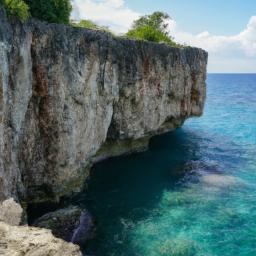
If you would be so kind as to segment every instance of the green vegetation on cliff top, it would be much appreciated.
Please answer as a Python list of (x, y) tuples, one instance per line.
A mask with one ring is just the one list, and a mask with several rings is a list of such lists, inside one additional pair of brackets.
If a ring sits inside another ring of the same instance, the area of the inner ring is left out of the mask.
[(30, 17), (29, 6), (22, 0), (0, 0), (0, 4), (2, 4), (5, 8), (6, 12), (8, 16), (14, 16), (18, 17), (21, 21), (25, 21), (26, 20)]
[[(107, 27), (98, 25), (93, 22), (89, 20), (82, 20), (78, 23), (74, 23), (70, 22), (70, 15), (72, 10), (72, 6), (70, 0), (0, 0), (0, 4), (2, 4), (6, 10), (6, 12), (9, 17), (12, 16), (18, 17), (22, 22), (26, 21), (30, 16), (50, 23), (54, 23), (69, 24), (75, 27), (79, 27), (107, 32), (113, 34)], [(174, 42), (173, 38), (169, 35), (168, 26), (168, 21), (170, 20), (170, 16), (168, 14), (161, 12), (155, 12), (152, 14), (143, 16), (133, 22), (131, 29), (123, 36), (132, 39), (149, 41), (159, 43), (163, 43), (169, 46), (176, 47), (180, 47), (182, 46)]]
[(32, 16), (33, 17), (52, 23), (59, 23), (68, 24), (69, 22), (70, 15), (72, 10), (72, 6), (70, 2), (70, 0), (24, 0), (24, 1), (29, 7), (30, 12)]
[(0, 4), (4, 6), (8, 16), (15, 16), (19, 18), (23, 22), (27, 20), (31, 16), (38, 19), (48, 22), (52, 23), (56, 23), (69, 24), (69, 18), (72, 10), (72, 6), (69, 0), (0, 0)]
[(161, 12), (154, 12), (154, 13), (150, 15), (146, 15), (141, 17), (133, 23), (132, 28), (127, 32), (126, 36), (133, 39), (150, 41), (160, 43), (164, 43), (170, 46), (178, 47), (179, 45), (173, 41), (173, 38), (169, 35), (168, 26), (168, 20), (170, 20), (170, 16), (168, 14)]
[(101, 31), (106, 32), (113, 34), (113, 32), (107, 27), (98, 25), (90, 20), (82, 20), (78, 23), (73, 23), (71, 24), (75, 27), (77, 27), (89, 29)]

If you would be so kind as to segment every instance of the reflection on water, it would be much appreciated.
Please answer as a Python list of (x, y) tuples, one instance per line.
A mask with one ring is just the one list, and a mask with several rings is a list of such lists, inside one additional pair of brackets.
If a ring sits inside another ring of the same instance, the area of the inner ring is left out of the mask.
[(256, 75), (210, 75), (208, 79), (208, 101), (204, 117), (199, 119), (189, 121), (182, 129), (152, 139), (149, 151), (142, 153), (108, 160), (98, 164), (93, 168), (86, 192), (80, 195), (75, 201), (90, 210), (97, 222), (97, 233), (95, 239), (89, 242), (84, 246), (88, 255), (135, 256), (188, 256), (192, 255), (207, 256), (227, 256), (231, 255), (252, 256), (256, 255), (256, 164), (255, 160), (256, 146), (256, 101), (252, 102), (247, 99), (256, 98)]

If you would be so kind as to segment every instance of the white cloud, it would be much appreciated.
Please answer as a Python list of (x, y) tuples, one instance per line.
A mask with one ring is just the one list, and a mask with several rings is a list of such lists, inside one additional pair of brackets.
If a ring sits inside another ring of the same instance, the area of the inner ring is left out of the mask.
[(212, 53), (218, 53), (222, 52), (224, 53), (236, 51), (240, 51), (249, 57), (253, 57), (256, 56), (256, 16), (252, 16), (246, 28), (240, 33), (236, 35), (230, 36), (211, 35), (207, 30), (203, 32), (196, 35), (191, 34), (186, 32), (180, 31), (175, 21), (170, 21), (169, 27), (170, 33), (177, 41), (181, 43), (185, 43), (189, 45), (200, 47)]
[[(209, 71), (214, 72), (237, 72), (241, 69), (241, 72), (256, 72), (256, 16), (252, 16), (249, 21), (246, 28), (238, 34), (230, 36), (214, 35), (207, 31), (203, 31), (196, 35), (180, 30), (177, 23), (171, 19), (169, 23), (170, 34), (180, 43), (185, 43), (192, 46), (203, 48), (209, 52)], [(129, 8), (125, 4), (125, 0), (73, 0), (74, 11), (72, 15), (74, 19), (90, 19), (98, 24), (107, 26), (116, 33), (125, 33), (129, 28), (134, 20), (138, 18), (141, 14)]]
[(169, 26), (170, 34), (180, 43), (184, 43), (193, 46), (203, 48), (209, 52), (209, 63), (208, 70), (212, 72), (256, 72), (256, 16), (252, 16), (249, 21), (245, 29), (239, 33), (235, 35), (229, 36), (213, 35), (206, 31), (200, 33), (196, 35), (186, 32), (180, 30), (176, 22), (172, 20), (169, 22)]
[(239, 41), (241, 45), (241, 48), (245, 50), (248, 56), (256, 56), (256, 16), (252, 16), (247, 26), (247, 28), (238, 35), (235, 38), (235, 40)]
[(125, 6), (125, 0), (73, 0), (74, 10), (72, 16), (75, 19), (89, 19), (99, 24), (107, 26), (112, 30), (118, 33), (125, 33), (131, 25), (134, 20), (138, 18), (141, 15)]

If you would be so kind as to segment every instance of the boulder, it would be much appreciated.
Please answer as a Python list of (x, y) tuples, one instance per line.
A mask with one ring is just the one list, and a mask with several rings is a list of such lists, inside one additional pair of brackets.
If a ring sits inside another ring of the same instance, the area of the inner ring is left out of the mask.
[(50, 229), (55, 236), (59, 238), (63, 239), (67, 241), (71, 241), (75, 243), (80, 244), (84, 242), (92, 237), (94, 232), (94, 223), (90, 213), (86, 210), (84, 210), (76, 206), (69, 206), (71, 207), (61, 209), (56, 211), (52, 212), (46, 214), (34, 221), (33, 226)]
[(52, 234), (50, 230), (43, 229), (25, 226), (12, 226), (0, 221), (0, 255), (11, 256), (74, 256), (82, 256), (82, 253), (80, 251), (79, 246), (64, 241), (60, 239), (55, 238)]

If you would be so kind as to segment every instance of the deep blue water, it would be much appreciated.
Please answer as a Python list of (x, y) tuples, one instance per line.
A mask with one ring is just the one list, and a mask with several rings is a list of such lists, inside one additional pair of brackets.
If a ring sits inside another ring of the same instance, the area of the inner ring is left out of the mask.
[(188, 120), (182, 128), (164, 135), (152, 139), (148, 152), (108, 160), (96, 165), (93, 169), (86, 193), (80, 195), (77, 201), (90, 210), (97, 222), (97, 231), (95, 239), (85, 245), (87, 255), (112, 256), (230, 256), (236, 255), (243, 256), (256, 256), (256, 250), (256, 75), (227, 74), (209, 74), (207, 83), (208, 91), (207, 102), (204, 115), (200, 118)]

